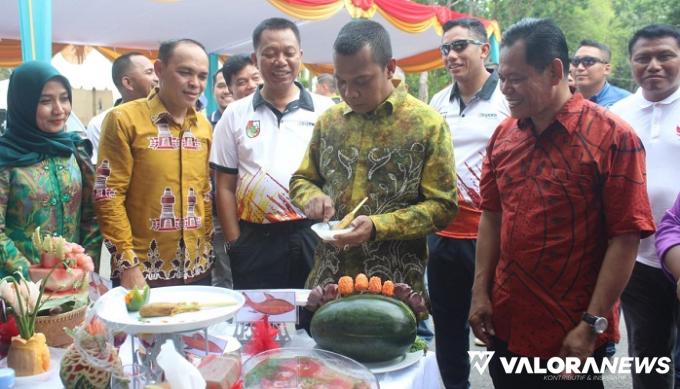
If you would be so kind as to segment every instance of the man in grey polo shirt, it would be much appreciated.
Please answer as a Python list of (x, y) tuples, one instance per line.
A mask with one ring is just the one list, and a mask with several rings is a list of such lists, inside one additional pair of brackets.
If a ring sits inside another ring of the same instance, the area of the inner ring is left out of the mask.
[(456, 159), (457, 185), (459, 212), (446, 229), (428, 237), (429, 259), (427, 273), (434, 322), (437, 359), (443, 382), (447, 389), (469, 387), (469, 326), (467, 320), (469, 313), (474, 272), (477, 231), (481, 212), (479, 208), (479, 183), (486, 144), (499, 123), (509, 115), (507, 103), (499, 87), (498, 74), (487, 71), (484, 62), (489, 54), (489, 46), (484, 26), (477, 19), (456, 19), (445, 23), (441, 49), (442, 57), (445, 66), (455, 81), (432, 98), (430, 105), (443, 115), (451, 131)]
[(307, 220), (302, 212), (291, 204), (288, 192), (288, 181), (302, 160), (318, 115), (333, 104), (332, 99), (309, 93), (295, 80), (300, 68), (302, 53), (297, 26), (287, 19), (271, 18), (260, 23), (253, 32), (253, 60), (259, 68), (264, 84), (251, 95), (233, 103), (226, 109), (215, 129), (210, 164), (216, 172), (216, 186), (218, 217), (223, 230), (230, 258), (235, 289), (278, 288), (302, 288), (313, 263), (313, 252), (318, 241), (309, 227), (312, 222)]

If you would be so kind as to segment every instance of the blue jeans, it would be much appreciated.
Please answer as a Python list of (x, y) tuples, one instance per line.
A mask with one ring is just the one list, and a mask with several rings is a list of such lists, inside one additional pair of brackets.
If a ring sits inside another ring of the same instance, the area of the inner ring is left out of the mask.
[(454, 239), (431, 235), (428, 239), (429, 258), (427, 273), (435, 332), (436, 357), (444, 386), (448, 389), (466, 389), (470, 387), (469, 379), (470, 365), (468, 353), (469, 347), (469, 329), (468, 318), (471, 301), (472, 285), (474, 276), (476, 240), (470, 239)]

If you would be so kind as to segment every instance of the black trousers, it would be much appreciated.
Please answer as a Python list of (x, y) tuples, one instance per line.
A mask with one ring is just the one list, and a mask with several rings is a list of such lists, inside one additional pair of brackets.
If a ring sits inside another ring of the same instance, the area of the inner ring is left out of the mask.
[(240, 221), (240, 236), (228, 253), (230, 258), (234, 289), (264, 289), (287, 288), (304, 288), (304, 284), (313, 264), (314, 254), (318, 239), (310, 227), (314, 222), (306, 220), (268, 224), (256, 224)]
[[(678, 306), (675, 290), (675, 285), (667, 279), (662, 270), (636, 262), (631, 278), (621, 297), (625, 322), (628, 335), (629, 348), (628, 352), (630, 357), (673, 357), (673, 351), (676, 341)], [(633, 374), (633, 389), (672, 389), (674, 385), (674, 372), (672, 370), (665, 374), (661, 374), (654, 372), (647, 374)]]
[(471, 301), (471, 293), (474, 276), (476, 239), (454, 239), (431, 235), (428, 239), (429, 259), (427, 267), (428, 286), (431, 302), (433, 319), (435, 328), (435, 340), (437, 361), (444, 386), (448, 389), (466, 389), (470, 387), (469, 378), (470, 371), (469, 350), (469, 330), (468, 318)]
[[(521, 357), (509, 351), (506, 342), (494, 337), (492, 346), (487, 349), (494, 352), (488, 367), (495, 389), (540, 389), (544, 388), (551, 389), (557, 388), (582, 389), (600, 389), (604, 388), (601, 374), (581, 374), (575, 375), (569, 379), (551, 374), (529, 374), (525, 372), (518, 374), (506, 374), (500, 359), (502, 356), (508, 360), (513, 357)], [(597, 349), (593, 355), (599, 365), (606, 356), (606, 344)], [(539, 367), (546, 368), (548, 362), (542, 359)]]

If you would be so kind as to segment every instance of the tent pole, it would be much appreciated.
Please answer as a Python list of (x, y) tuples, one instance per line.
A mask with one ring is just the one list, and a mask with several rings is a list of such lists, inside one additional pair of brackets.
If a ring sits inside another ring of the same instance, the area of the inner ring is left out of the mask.
[(52, 0), (17, 0), (19, 5), (20, 31), (22, 58), (23, 62), (35, 60), (41, 61), (50, 62), (52, 57)]
[(207, 81), (206, 88), (204, 93), (207, 100), (207, 106), (206, 113), (209, 118), (216, 109), (217, 111), (217, 106), (215, 98), (213, 92), (214, 86), (213, 77), (219, 68), (219, 58), (218, 54), (213, 53), (209, 55), (209, 76)]
[(499, 64), (499, 45), (495, 35), (493, 34), (492, 33), (489, 39), (490, 49), (490, 62), (495, 64)]

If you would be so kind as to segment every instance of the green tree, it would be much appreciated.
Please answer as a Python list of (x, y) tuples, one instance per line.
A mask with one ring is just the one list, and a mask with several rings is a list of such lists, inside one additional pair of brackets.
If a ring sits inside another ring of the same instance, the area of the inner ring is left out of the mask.
[[(667, 23), (680, 27), (680, 3), (676, 0), (524, 0), (415, 0), (420, 3), (447, 6), (459, 12), (497, 21), (503, 30), (525, 17), (552, 18), (564, 32), (570, 51), (570, 56), (574, 53), (582, 39), (593, 39), (609, 46), (612, 52), (612, 73), (609, 78), (612, 83), (632, 91), (636, 87), (631, 75), (628, 57), (628, 41), (635, 31), (646, 25), (654, 23)], [(437, 69), (429, 73), (429, 86), (430, 96), (451, 81), (445, 69)], [(417, 94), (419, 75), (407, 75), (407, 82), (412, 93)]]

